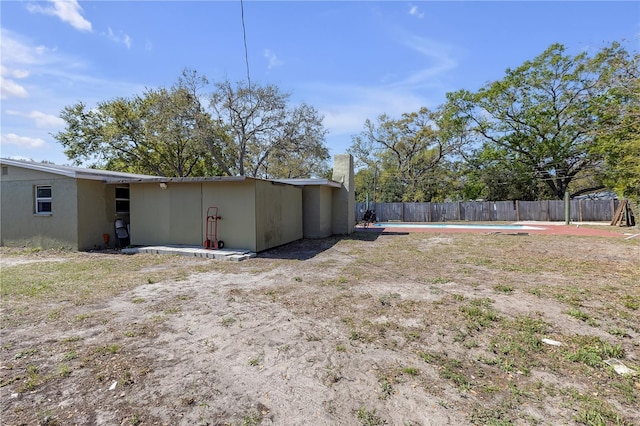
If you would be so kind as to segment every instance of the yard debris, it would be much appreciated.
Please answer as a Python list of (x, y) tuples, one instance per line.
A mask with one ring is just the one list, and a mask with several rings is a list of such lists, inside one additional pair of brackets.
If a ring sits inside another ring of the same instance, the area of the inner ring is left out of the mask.
[(546, 344), (554, 346), (561, 346), (562, 344), (561, 342), (550, 339), (544, 338), (541, 341)]
[(117, 381), (114, 381), (110, 387), (109, 390), (115, 390), (115, 389), (117, 385)]
[(612, 358), (611, 359), (605, 360), (603, 361), (607, 364), (613, 367), (616, 372), (617, 373), (621, 375), (635, 375), (636, 371), (630, 368), (625, 365), (620, 361), (618, 359)]
[(612, 226), (626, 226), (630, 227), (635, 226), (635, 217), (632, 211), (628, 199), (621, 200), (618, 208), (614, 214), (613, 218), (610, 224)]

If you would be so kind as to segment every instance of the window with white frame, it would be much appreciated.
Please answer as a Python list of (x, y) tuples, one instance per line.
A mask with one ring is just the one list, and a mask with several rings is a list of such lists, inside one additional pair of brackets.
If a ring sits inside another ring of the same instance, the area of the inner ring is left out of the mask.
[(52, 213), (52, 189), (51, 185), (39, 185), (35, 187), (35, 207), (36, 214), (48, 215)]

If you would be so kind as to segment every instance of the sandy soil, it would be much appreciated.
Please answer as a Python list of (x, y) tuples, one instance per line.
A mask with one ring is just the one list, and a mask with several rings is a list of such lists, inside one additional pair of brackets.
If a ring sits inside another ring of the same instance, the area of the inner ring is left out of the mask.
[[(333, 241), (305, 241), (262, 254), (257, 258), (229, 266), (225, 272), (196, 273), (181, 281), (168, 280), (142, 285), (99, 304), (63, 307), (67, 319), (5, 325), (2, 330), (2, 385), (0, 396), (3, 424), (157, 425), (237, 424), (286, 425), (355, 425), (364, 424), (421, 425), (464, 425), (481, 422), (469, 415), (502, 395), (489, 396), (462, 389), (441, 377), (438, 366), (421, 361), (419, 352), (443, 353), (452, 358), (486, 354), (482, 346), (469, 348), (455, 344), (445, 325), (448, 301), (452, 295), (473, 299), (490, 298), (500, 315), (536, 314), (552, 325), (546, 334), (553, 338), (581, 334), (611, 338), (605, 330), (567, 316), (567, 306), (556, 299), (541, 300), (531, 293), (496, 294), (490, 270), (480, 282), (476, 273), (461, 272), (450, 280), (424, 279), (426, 272), (409, 268), (386, 273), (395, 266), (361, 257), (363, 252), (386, 243), (392, 251), (398, 236), (382, 234), (371, 239), (338, 245)], [(573, 424), (572, 410), (550, 393), (537, 404), (528, 399), (517, 410), (521, 415), (513, 424)], [(17, 392), (24, 376), (11, 383), (22, 354), (28, 348), (38, 348), (28, 359), (43, 374), (65, 364), (72, 370), (66, 378), (48, 381), (30, 391)], [(589, 384), (581, 379), (568, 379), (551, 370), (535, 369), (526, 379), (517, 373), (495, 372), (495, 382), (528, 380), (560, 387), (571, 381), (576, 389), (589, 393)], [(448, 247), (456, 236), (424, 234), (414, 245), (417, 253), (429, 253)], [(558, 273), (531, 275), (543, 286), (564, 285), (572, 276)], [(594, 251), (594, 256), (618, 256), (626, 262), (639, 246), (622, 246), (617, 252), (606, 242), (607, 253)], [(638, 362), (638, 334), (631, 329), (625, 347), (628, 360)], [(35, 259), (28, 256), (2, 259), (3, 267), (37, 261), (60, 261), (64, 258)], [(354, 323), (372, 331), (369, 339), (354, 337)], [(640, 408), (618, 407), (640, 425)], [(386, 395), (381, 384), (384, 377), (392, 378), (393, 391)], [(409, 366), (416, 366), (420, 374), (410, 373)]]

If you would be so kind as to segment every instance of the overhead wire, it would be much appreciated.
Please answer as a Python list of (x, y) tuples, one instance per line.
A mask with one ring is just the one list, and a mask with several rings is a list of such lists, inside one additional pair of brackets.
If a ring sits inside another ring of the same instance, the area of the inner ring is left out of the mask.
[(241, 16), (243, 35), (244, 46), (245, 56), (245, 60), (246, 70), (248, 85), (249, 102), (251, 105), (251, 92), (252, 94), (251, 86), (251, 82), (249, 62), (247, 42), (246, 29), (244, 13), (244, 4), (243, 0), (240, 0), (241, 10)]

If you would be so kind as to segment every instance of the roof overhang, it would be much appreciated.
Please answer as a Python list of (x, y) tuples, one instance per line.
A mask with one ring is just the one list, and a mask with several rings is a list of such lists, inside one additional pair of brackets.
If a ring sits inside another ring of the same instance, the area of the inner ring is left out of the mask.
[(272, 181), (282, 183), (298, 186), (326, 186), (338, 188), (342, 187), (342, 184), (328, 179), (272, 179)]
[(248, 178), (244, 176), (212, 176), (208, 177), (151, 177), (137, 178), (123, 179), (109, 183), (126, 183), (130, 184), (143, 183), (193, 183), (216, 182), (235, 182), (248, 180)]
[(73, 178), (80, 179), (95, 180), (109, 183), (119, 181), (130, 179), (139, 179), (156, 178), (158, 177), (136, 174), (110, 171), (106, 170), (81, 168), (69, 166), (62, 166), (54, 164), (29, 161), (0, 158), (0, 164), (10, 166), (16, 167)]
[(270, 182), (291, 185), (299, 187), (314, 186), (323, 186), (327, 187), (340, 188), (343, 184), (329, 179), (316, 179), (312, 178), (304, 179), (262, 179), (243, 176), (182, 177), (170, 177), (154, 176), (110, 171), (99, 169), (90, 169), (20, 160), (16, 160), (0, 158), (0, 164), (17, 167), (78, 179), (95, 180), (110, 184), (166, 183), (193, 183), (216, 182), (239, 182), (249, 179), (262, 180)]

